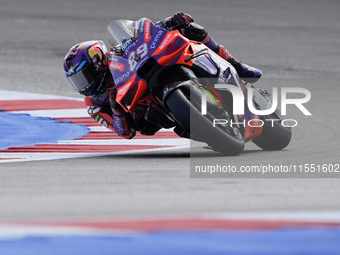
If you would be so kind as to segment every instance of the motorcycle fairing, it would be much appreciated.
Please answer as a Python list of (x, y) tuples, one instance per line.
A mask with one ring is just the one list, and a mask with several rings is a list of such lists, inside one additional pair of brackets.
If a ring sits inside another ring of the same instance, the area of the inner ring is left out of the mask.
[[(109, 60), (109, 65), (116, 87), (118, 91), (116, 100), (126, 112), (133, 112), (137, 104), (149, 105), (151, 101), (151, 106), (157, 105), (157, 101), (153, 96), (151, 85), (148, 85), (149, 80), (153, 73), (160, 69), (178, 65), (186, 66), (191, 68), (207, 78), (214, 78), (218, 82), (230, 84), (240, 87), (245, 94), (246, 88), (233, 67), (226, 61), (220, 57), (214, 52), (201, 43), (189, 40), (180, 34), (177, 30), (173, 31), (169, 31), (155, 26), (147, 17), (137, 21), (119, 20), (111, 22), (108, 28), (108, 40), (112, 49), (115, 46), (116, 50), (119, 54), (110, 54)], [(251, 140), (260, 134), (262, 129), (258, 127), (252, 127), (246, 124), (244, 135), (245, 140)], [(247, 123), (250, 120), (258, 121), (258, 116), (251, 114), (245, 101), (245, 113), (244, 117)], [(164, 87), (163, 92), (163, 99), (177, 86), (173, 87)]]

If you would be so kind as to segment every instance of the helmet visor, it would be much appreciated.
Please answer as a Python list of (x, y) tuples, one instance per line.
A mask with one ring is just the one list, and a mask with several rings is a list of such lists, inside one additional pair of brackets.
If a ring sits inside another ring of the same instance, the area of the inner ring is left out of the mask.
[(87, 95), (88, 93), (87, 89), (91, 87), (91, 86), (94, 82), (94, 79), (89, 69), (87, 68), (84, 69), (67, 77), (70, 82), (74, 88), (76, 90), (82, 94)]

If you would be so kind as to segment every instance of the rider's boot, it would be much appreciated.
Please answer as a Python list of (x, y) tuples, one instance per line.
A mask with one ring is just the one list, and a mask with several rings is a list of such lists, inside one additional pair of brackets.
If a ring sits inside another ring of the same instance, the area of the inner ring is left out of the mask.
[(233, 57), (228, 50), (223, 47), (223, 46), (218, 44), (214, 41), (203, 27), (196, 23), (192, 22), (187, 26), (180, 31), (183, 35), (192, 40), (198, 41), (204, 43), (208, 47), (215, 52), (221, 57), (226, 60), (232, 65), (233, 65), (241, 79), (243, 79), (251, 82), (255, 82), (261, 77), (262, 73), (259, 69), (256, 68), (241, 62)]
[(229, 62), (236, 70), (241, 79), (244, 79), (250, 82), (255, 82), (262, 76), (262, 72), (258, 69), (247, 64), (243, 63), (232, 56), (228, 50), (223, 47), (223, 46), (218, 44), (207, 34), (205, 38), (202, 42), (207, 46), (214, 51), (221, 57)]

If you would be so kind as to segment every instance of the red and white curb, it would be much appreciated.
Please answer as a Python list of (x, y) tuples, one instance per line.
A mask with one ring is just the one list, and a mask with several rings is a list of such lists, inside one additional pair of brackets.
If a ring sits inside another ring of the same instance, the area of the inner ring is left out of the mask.
[(117, 155), (146, 152), (152, 152), (185, 148), (189, 148), (190, 143), (188, 139), (179, 138), (172, 130), (162, 130), (153, 136), (144, 136), (137, 134), (136, 137), (130, 140), (123, 139), (109, 130), (95, 122), (87, 113), (85, 107), (83, 98), (78, 98), (39, 94), (33, 93), (0, 90), (0, 110), (7, 113), (22, 114), (28, 114), (35, 117), (47, 117), (52, 118), (58, 121), (66, 121), (87, 126), (90, 130), (90, 133), (74, 140), (61, 140), (56, 143), (50, 144), (37, 144), (33, 146), (17, 147), (11, 147), (6, 150), (0, 150), (0, 163), (11, 162), (29, 161), (87, 157), (110, 155)]
[(151, 232), (178, 231), (206, 231), (210, 230), (221, 231), (225, 230), (236, 231), (248, 231), (298, 228), (340, 228), (340, 211), (334, 210), (321, 210), (319, 211), (292, 211), (272, 212), (268, 211), (264, 212), (245, 212), (213, 214), (206, 214), (194, 216), (166, 216), (160, 217), (156, 216), (140, 218), (130, 218), (91, 220), (80, 219), (76, 220), (58, 220), (28, 221), (0, 222), (0, 242), (7, 239), (20, 238), (35, 235), (42, 235), (46, 236), (53, 235), (63, 236), (78, 235), (99, 235), (106, 234), (119, 236), (140, 235)]

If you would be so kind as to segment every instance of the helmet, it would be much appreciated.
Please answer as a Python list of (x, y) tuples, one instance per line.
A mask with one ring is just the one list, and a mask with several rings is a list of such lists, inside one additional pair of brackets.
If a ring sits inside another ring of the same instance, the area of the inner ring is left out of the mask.
[(108, 71), (107, 61), (106, 56), (107, 50), (103, 41), (87, 41), (74, 45), (70, 50), (65, 57), (64, 62), (64, 68), (67, 79), (69, 80), (75, 90), (76, 90), (81, 94), (95, 98), (102, 90), (105, 83), (106, 78)]

